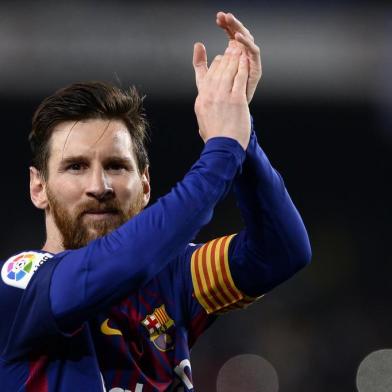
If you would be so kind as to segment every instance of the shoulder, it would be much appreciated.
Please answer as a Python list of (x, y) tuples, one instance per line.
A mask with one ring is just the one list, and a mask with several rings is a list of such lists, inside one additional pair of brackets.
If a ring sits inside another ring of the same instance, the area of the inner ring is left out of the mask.
[(1, 268), (1, 279), (3, 284), (18, 288), (25, 289), (30, 280), (39, 267), (43, 265), (48, 260), (54, 256), (53, 254), (37, 250), (26, 250), (12, 256), (0, 264)]

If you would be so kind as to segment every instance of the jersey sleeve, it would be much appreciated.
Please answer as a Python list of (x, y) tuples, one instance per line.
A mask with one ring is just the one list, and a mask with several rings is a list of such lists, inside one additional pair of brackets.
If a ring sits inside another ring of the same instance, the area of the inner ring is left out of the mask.
[(184, 305), (189, 342), (191, 347), (198, 338), (216, 319), (220, 315), (232, 310), (241, 309), (245, 308), (261, 297), (253, 297), (246, 294), (238, 287), (234, 279), (231, 269), (231, 264), (233, 240), (238, 236), (234, 234), (215, 239), (204, 244), (199, 244), (188, 247), (183, 257), (180, 261), (178, 270), (181, 275), (178, 280), (182, 282), (182, 286), (183, 293), (181, 296), (185, 302)]
[(191, 274), (195, 297), (208, 314), (220, 314), (231, 310), (245, 308), (259, 298), (257, 297), (252, 297), (245, 294), (236, 286), (230, 269), (229, 254), (230, 244), (235, 234), (215, 239), (203, 245), (193, 252), (191, 259)]
[(236, 178), (234, 185), (235, 196), (245, 225), (244, 229), (233, 238), (230, 248), (230, 267), (233, 279), (238, 287), (249, 296), (256, 297), (266, 293), (291, 277), (307, 265), (311, 259), (311, 248), (307, 232), (301, 217), (292, 200), (279, 173), (274, 169), (265, 153), (258, 143), (256, 134), (253, 129), (246, 153), (246, 159), (243, 166), (241, 175)]
[[(216, 203), (226, 195), (235, 177), (240, 170), (245, 154), (240, 145), (232, 139), (220, 137), (208, 141), (199, 159), (181, 182), (174, 187), (171, 192), (111, 233), (78, 250), (62, 252), (40, 266), (31, 279), (20, 298), (19, 303), (14, 304), (20, 317), (15, 317), (8, 342), (10, 342), (9, 351), (19, 351), (27, 347), (32, 338), (37, 339), (56, 334), (60, 331), (73, 331), (80, 327), (83, 322), (125, 295), (142, 286), (161, 271), (169, 262), (179, 255), (204, 224), (210, 220)], [(30, 326), (40, 325), (35, 331), (22, 323), (24, 314), (30, 315), (28, 319)], [(1, 312), (1, 317), (6, 318), (11, 316)], [(44, 320), (56, 320), (56, 326), (52, 323)], [(48, 316), (49, 309), (52, 317)], [(4, 297), (0, 301), (7, 301)]]
[[(16, 279), (8, 273), (8, 281), (3, 276), (0, 285), (0, 312), (2, 321), (0, 325), (0, 350), (1, 360), (9, 362), (22, 357), (29, 353), (33, 354), (40, 349), (48, 349), (58, 340), (56, 336), (61, 335), (59, 328), (52, 312), (48, 290), (52, 278), (53, 272), (60, 260), (37, 252), (24, 252), (16, 256), (16, 258), (22, 257), (26, 260), (28, 255), (34, 255), (36, 260), (45, 260), (39, 267), (37, 263), (35, 272), (27, 272), (21, 279)], [(13, 256), (3, 264), (2, 275), (8, 270), (7, 266), (12, 264)]]
[(193, 290), (192, 296), (193, 300), (190, 304), (191, 324), (198, 332), (207, 325), (200, 307), (206, 315), (213, 316), (235, 309), (246, 307), (269, 291), (289, 278), (310, 262), (311, 254), (309, 241), (304, 224), (287, 191), (281, 176), (271, 165), (266, 155), (259, 145), (253, 129), (242, 171), (235, 181), (235, 194), (245, 225), (244, 229), (237, 234), (218, 238), (194, 249), (190, 257), (190, 271)]

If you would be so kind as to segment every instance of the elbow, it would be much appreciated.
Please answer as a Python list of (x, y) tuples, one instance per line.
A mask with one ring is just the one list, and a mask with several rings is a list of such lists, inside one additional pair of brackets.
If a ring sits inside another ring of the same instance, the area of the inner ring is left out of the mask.
[(299, 272), (307, 266), (311, 262), (312, 254), (310, 245), (309, 241), (302, 244), (298, 244), (283, 256), (282, 254), (281, 258), (275, 259), (275, 263), (271, 266), (270, 273), (266, 275), (268, 278), (263, 286), (267, 288), (267, 292), (268, 291), (288, 280), (295, 276)]

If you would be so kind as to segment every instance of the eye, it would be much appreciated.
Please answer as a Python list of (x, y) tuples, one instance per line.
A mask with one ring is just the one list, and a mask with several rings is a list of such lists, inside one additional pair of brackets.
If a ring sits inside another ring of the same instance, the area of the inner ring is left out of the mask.
[(109, 170), (115, 171), (119, 171), (124, 169), (124, 170), (126, 169), (125, 165), (118, 163), (112, 163), (108, 165), (106, 169)]
[(66, 169), (69, 171), (76, 172), (78, 172), (86, 168), (86, 165), (82, 163), (78, 163), (76, 162), (69, 165), (68, 165)]
[(130, 171), (132, 170), (132, 166), (126, 160), (120, 159), (115, 159), (108, 161), (105, 165), (105, 170), (115, 173), (122, 173), (126, 171)]

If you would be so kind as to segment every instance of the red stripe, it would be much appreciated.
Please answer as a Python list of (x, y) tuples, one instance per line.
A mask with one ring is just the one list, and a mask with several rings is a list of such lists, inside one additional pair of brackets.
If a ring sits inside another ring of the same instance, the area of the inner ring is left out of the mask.
[(157, 310), (155, 314), (158, 321), (161, 326), (164, 326), (165, 325), (165, 321), (162, 316), (162, 314), (158, 311)]
[[(207, 264), (208, 264), (206, 251), (204, 253), (203, 251), (203, 257), (202, 262), (203, 270), (205, 277), (207, 288), (207, 293), (210, 293), (211, 295), (214, 299), (216, 303), (219, 307), (223, 307), (224, 305), (217, 296), (213, 289), (208, 273), (208, 271)], [(211, 248), (212, 263), (210, 264), (214, 264), (215, 257), (213, 252), (214, 252), (216, 245), (218, 241), (214, 240)], [(212, 309), (216, 309), (216, 304)], [(205, 245), (206, 249), (207, 251), (207, 245)]]
[[(121, 386), (121, 382), (123, 375), (123, 371), (120, 369), (116, 369), (114, 377), (112, 382), (113, 386)], [(118, 336), (119, 342), (120, 348), (119, 346), (119, 351), (123, 353), (126, 353), (128, 350), (128, 348), (123, 338), (123, 336)], [(113, 337), (111, 336), (107, 338), (113, 339)]]
[[(110, 314), (107, 316), (112, 316), (114, 320), (121, 320), (124, 316), (123, 312), (121, 311), (121, 307), (124, 306), (128, 315), (127, 319), (129, 328), (131, 334), (136, 334), (137, 330), (135, 326), (131, 321), (135, 320), (137, 325), (141, 320), (140, 316), (132, 301), (127, 298), (120, 302), (119, 306), (112, 308)], [(129, 355), (130, 348), (125, 340), (124, 336), (107, 336), (108, 340), (113, 342), (113, 339), (117, 340), (119, 345), (118, 347), (119, 351), (118, 360), (121, 364)], [(114, 370), (113, 378), (109, 387), (120, 387), (123, 382), (124, 373), (127, 378), (127, 373), (120, 367)], [(133, 348), (138, 351), (133, 354), (137, 356), (140, 348), (137, 346)], [(135, 370), (137, 377), (141, 374)]]
[(160, 309), (159, 312), (161, 315), (163, 322), (163, 324), (167, 323), (169, 320), (170, 319), (167, 313), (164, 309)]
[(229, 239), (226, 236), (222, 242), (222, 245), (220, 251), (220, 263), (222, 272), (222, 276), (227, 288), (236, 300), (240, 300), (241, 298), (237, 292), (233, 289), (227, 274), (225, 263), (225, 251), (224, 253), (226, 242)]
[[(163, 380), (168, 378), (168, 374), (163, 367), (161, 362), (154, 356), (162, 353), (157, 349), (153, 348), (151, 352), (149, 343), (142, 348), (146, 350), (143, 356), (151, 359), (151, 368), (154, 369), (155, 374), (147, 376), (142, 369), (140, 361), (135, 358), (131, 360), (131, 364), (128, 369), (121, 370), (121, 376), (125, 375), (123, 383), (128, 384), (127, 389), (132, 390), (140, 379), (140, 376), (143, 375), (148, 383), (149, 383), (154, 387), (156, 382), (153, 378)], [(134, 337), (138, 334), (136, 328), (144, 317), (144, 315), (139, 313), (139, 311), (131, 300), (127, 299), (121, 302), (127, 306), (127, 310), (130, 316), (128, 317), (131, 333)], [(146, 307), (147, 314), (151, 313), (152, 307), (140, 293), (138, 296), (138, 301)], [(122, 387), (117, 383), (115, 386), (114, 382), (109, 388), (118, 387)], [(157, 389), (159, 390), (166, 390), (165, 388), (168, 388), (168, 384), (165, 380), (164, 389)], [(132, 352), (127, 344), (126, 351), (128, 352)], [(137, 321), (135, 327), (133, 320)], [(164, 362), (168, 362), (166, 358)]]
[[(215, 306), (209, 299), (202, 284), (200, 284), (200, 292), (204, 300), (207, 304), (211, 310), (215, 310)], [(206, 256), (207, 245), (204, 245), (200, 250), (202, 251), (200, 257), (200, 262), (198, 261), (199, 259), (199, 257), (196, 259), (198, 262), (197, 263), (198, 268), (202, 268), (204, 267), (204, 263), (203, 261), (205, 260)], [(205, 273), (203, 274), (207, 281), (208, 277), (205, 276)], [(207, 282), (207, 287), (208, 285), (208, 280)]]
[(165, 324), (169, 319), (165, 313), (161, 308), (157, 308), (159, 309), (156, 309), (156, 314), (157, 318), (162, 325), (166, 325)]
[[(220, 256), (217, 261), (216, 259), (215, 261), (215, 248), (218, 241), (214, 244), (214, 246), (212, 250), (214, 255), (214, 259), (212, 263), (212, 270), (216, 285), (220, 293), (223, 297), (226, 302), (224, 305), (227, 305), (231, 303), (232, 301), (227, 296), (224, 290), (219, 281), (217, 269), (216, 270), (217, 265), (220, 261)], [(222, 250), (222, 245), (223, 241), (222, 241), (220, 250), (221, 248)]]
[(205, 246), (204, 244), (204, 246), (198, 249), (194, 254), (194, 262), (196, 279), (197, 281), (200, 294), (207, 303), (208, 306), (212, 309), (213, 307), (211, 303), (209, 303), (208, 298), (206, 300), (204, 293), (204, 291), (201, 279), (200, 272), (199, 267), (200, 269), (199, 254), (203, 249)]
[[(121, 361), (127, 356), (128, 348), (126, 344), (123, 335), (120, 336), (106, 336), (107, 342), (114, 342), (118, 343), (118, 350), (122, 354), (118, 355), (119, 361)], [(112, 384), (114, 386), (121, 386), (121, 384), (123, 373), (122, 369), (115, 369)], [(111, 311), (108, 315), (110, 320), (121, 320), (122, 316), (121, 308), (116, 307), (111, 309)], [(125, 301), (121, 304), (128, 306), (128, 305)]]
[(45, 371), (46, 367), (48, 361), (46, 356), (42, 356), (35, 360), (30, 362), (29, 367), (29, 374), (28, 378), (26, 382), (26, 392), (48, 392), (48, 381), (47, 376)]
[(197, 282), (199, 290), (200, 292), (202, 289), (202, 284), (199, 269), (198, 256), (201, 248), (198, 248), (194, 254), (194, 265), (195, 275)]

